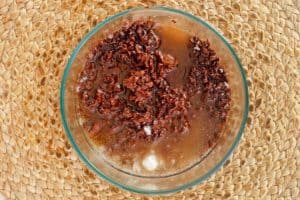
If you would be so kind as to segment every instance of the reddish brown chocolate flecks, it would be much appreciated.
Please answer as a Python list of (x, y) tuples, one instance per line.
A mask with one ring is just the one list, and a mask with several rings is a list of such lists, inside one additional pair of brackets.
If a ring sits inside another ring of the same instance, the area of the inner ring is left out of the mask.
[(208, 41), (202, 41), (195, 37), (192, 37), (189, 42), (190, 52), (189, 54), (193, 61), (194, 65), (191, 69), (186, 85), (186, 88), (188, 88), (188, 94), (192, 96), (194, 94), (201, 94), (205, 104), (211, 115), (225, 122), (230, 106), (230, 91), (227, 79), (225, 72), (223, 68), (219, 63), (219, 59), (216, 55), (215, 51), (211, 49)]
[[(190, 105), (187, 99), (186, 93), (183, 89), (171, 88), (166, 78), (169, 72), (176, 69), (178, 62), (170, 55), (164, 54), (158, 49), (160, 45), (160, 38), (156, 35), (152, 29), (154, 24), (152, 21), (137, 21), (130, 26), (126, 27), (110, 36), (99, 43), (93, 50), (89, 57), (85, 67), (80, 76), (79, 91), (82, 104), (89, 112), (93, 113), (97, 112), (102, 119), (111, 121), (114, 132), (122, 131), (128, 131), (132, 133), (131, 137), (154, 139), (169, 132), (183, 132), (189, 125), (187, 118), (187, 111)], [(150, 126), (152, 130), (151, 136), (147, 136), (143, 130), (143, 126)], [(94, 125), (90, 130), (93, 136), (99, 129), (100, 125)]]
[[(96, 137), (104, 127), (110, 127), (112, 136), (115, 140), (115, 146), (133, 143), (136, 140), (152, 141), (167, 134), (186, 133), (189, 128), (189, 112), (191, 108), (191, 97), (201, 92), (202, 100), (213, 117), (218, 117), (221, 121), (225, 121), (228, 113), (230, 100), (230, 92), (224, 70), (219, 64), (219, 59), (210, 47), (208, 42), (202, 41), (195, 37), (189, 40), (190, 56), (194, 64), (190, 69), (185, 85), (180, 88), (171, 87), (167, 79), (168, 74), (177, 68), (178, 62), (172, 55), (166, 54), (160, 50), (161, 39), (154, 32), (154, 22), (150, 21), (137, 21), (108, 36), (97, 44), (89, 55), (84, 68), (80, 75), (77, 88), (79, 95), (82, 109), (91, 114), (98, 116), (99, 120), (85, 125), (91, 137)], [(146, 126), (151, 128), (151, 134), (147, 135), (143, 129)]]

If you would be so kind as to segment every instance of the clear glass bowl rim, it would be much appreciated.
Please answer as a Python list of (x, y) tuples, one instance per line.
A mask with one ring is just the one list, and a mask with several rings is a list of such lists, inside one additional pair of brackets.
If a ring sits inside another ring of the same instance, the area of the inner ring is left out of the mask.
[[(154, 6), (150, 7), (137, 7), (126, 10), (116, 14), (106, 19), (98, 24), (82, 39), (73, 52), (67, 63), (63, 76), (61, 84), (60, 95), (60, 108), (63, 125), (68, 138), (73, 148), (83, 162), (99, 176), (105, 180), (116, 186), (129, 191), (142, 194), (146, 194), (153, 195), (174, 193), (191, 187), (200, 183), (207, 179), (218, 170), (231, 155), (241, 139), (246, 123), (248, 117), (249, 107), (249, 99), (247, 81), (245, 73), (243, 69), (240, 61), (236, 53), (230, 44), (224, 36), (220, 33), (210, 24), (202, 19), (184, 11), (168, 7), (162, 6)], [(65, 112), (64, 96), (65, 92), (66, 81), (72, 64), (79, 51), (90, 38), (105, 25), (118, 18), (126, 15), (133, 11), (143, 10), (144, 9), (159, 10), (163, 11), (167, 11), (179, 14), (191, 19), (203, 25), (212, 31), (219, 38), (223, 41), (233, 56), (236, 62), (239, 67), (240, 73), (242, 77), (245, 99), (244, 105), (245, 105), (243, 117), (240, 127), (239, 131), (234, 141), (229, 150), (225, 155), (221, 161), (220, 161), (211, 169), (204, 175), (190, 182), (179, 187), (167, 190), (157, 190), (153, 191), (149, 190), (139, 189), (120, 183), (110, 178), (99, 169), (93, 165), (81, 151), (74, 140), (70, 129), (69, 128)]]

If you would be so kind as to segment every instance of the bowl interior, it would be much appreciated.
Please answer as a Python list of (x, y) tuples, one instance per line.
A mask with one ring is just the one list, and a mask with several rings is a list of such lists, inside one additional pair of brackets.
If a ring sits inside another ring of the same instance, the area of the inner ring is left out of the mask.
[[(61, 95), (61, 109), (64, 126), (71, 143), (75, 150), (83, 161), (97, 174), (112, 183), (122, 188), (139, 193), (152, 194), (158, 194), (174, 192), (191, 186), (204, 180), (217, 170), (222, 164), (228, 158), (239, 141), (241, 137), (247, 116), (248, 110), (248, 97), (246, 81), (241, 65), (236, 54), (227, 41), (210, 25), (200, 19), (181, 11), (163, 7), (154, 7), (152, 8), (140, 8), (125, 11), (114, 16), (97, 25), (80, 43), (75, 50), (72, 55), (65, 70), (62, 82)], [(125, 21), (134, 21), (138, 19), (144, 19), (149, 17), (158, 21), (162, 24), (171, 22), (171, 20), (176, 19), (178, 27), (186, 30), (202, 39), (207, 39), (220, 58), (221, 63), (224, 67), (228, 75), (229, 84), (231, 89), (232, 104), (230, 112), (223, 136), (216, 147), (198, 164), (182, 173), (164, 177), (144, 177), (136, 176), (123, 172), (109, 164), (93, 147), (85, 135), (80, 123), (77, 113), (77, 107), (78, 97), (76, 91), (76, 83), (78, 75), (84, 66), (86, 57), (95, 43), (110, 33), (119, 29)]]

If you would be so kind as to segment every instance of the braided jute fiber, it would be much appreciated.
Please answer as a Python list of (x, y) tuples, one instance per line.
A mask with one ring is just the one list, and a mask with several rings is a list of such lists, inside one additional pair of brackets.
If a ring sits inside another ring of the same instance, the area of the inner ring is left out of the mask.
[[(92, 2), (87, 0), (77, 1), (31, 0), (0, 0), (0, 198), (25, 200), (40, 199), (114, 199), (241, 199), (300, 199), (300, 77), (300, 0), (261, 1), (257, 0), (234, 1), (230, 0), (183, 0), (119, 1), (115, 0)], [(247, 74), (250, 96), (250, 113), (242, 141), (230, 159), (218, 172), (203, 183), (190, 189), (168, 196), (146, 197), (121, 190), (100, 179), (81, 162), (69, 144), (62, 126), (59, 110), (59, 91), (62, 74), (71, 53), (80, 40), (98, 23), (108, 17), (128, 8), (148, 5), (163, 5), (181, 9), (203, 18), (219, 29), (231, 42), (238, 54)]]

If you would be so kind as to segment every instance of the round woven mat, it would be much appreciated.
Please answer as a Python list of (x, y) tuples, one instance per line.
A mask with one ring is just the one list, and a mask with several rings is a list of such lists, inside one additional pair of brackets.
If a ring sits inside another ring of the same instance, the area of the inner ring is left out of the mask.
[[(224, 199), (299, 199), (300, 177), (300, 70), (300, 23), (299, 0), (286, 0), (278, 2), (253, 0), (238, 3), (228, 0), (208, 0), (201, 2), (196, 0), (122, 1), (113, 0), (91, 4), (87, 0), (55, 2), (51, 0), (36, 0), (32, 1), (22, 0), (0, 0), (0, 198), (13, 199), (134, 199)], [(205, 182), (191, 189), (165, 197), (146, 197), (121, 190), (100, 179), (83, 164), (71, 148), (63, 130), (59, 110), (59, 93), (61, 77), (67, 61), (74, 48), (84, 35), (105, 18), (118, 12), (136, 6), (155, 5), (153, 4), (165, 5), (185, 10), (201, 17), (217, 27), (232, 43), (238, 54), (247, 73), (250, 93), (250, 114), (242, 141), (231, 158), (222, 169)]]

